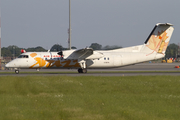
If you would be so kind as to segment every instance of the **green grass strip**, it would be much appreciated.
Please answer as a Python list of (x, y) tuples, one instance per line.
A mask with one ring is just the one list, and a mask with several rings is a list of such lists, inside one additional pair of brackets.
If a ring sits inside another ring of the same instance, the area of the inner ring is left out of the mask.
[(22, 120), (50, 120), (48, 119), (57, 120), (178, 120), (180, 117), (180, 81), (179, 76), (126, 76), (112, 77), (80, 76), (76, 77), (66, 76), (7, 76), (1, 76), (0, 79), (0, 119), (5, 120), (11, 120), (15, 119)]

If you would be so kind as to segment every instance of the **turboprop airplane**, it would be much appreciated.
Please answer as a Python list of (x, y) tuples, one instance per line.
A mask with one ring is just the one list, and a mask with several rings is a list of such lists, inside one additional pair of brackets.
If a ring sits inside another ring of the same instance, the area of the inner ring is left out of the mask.
[(111, 68), (129, 65), (143, 62), (162, 58), (165, 56), (165, 52), (169, 42), (174, 29), (172, 24), (168, 23), (163, 24), (161, 23), (157, 23), (154, 28), (148, 37), (144, 44), (141, 45), (124, 48), (112, 50), (107, 50), (95, 51), (91, 48), (87, 48), (75, 50), (68, 50), (57, 52), (26, 52), (22, 53), (19, 57), (6, 64), (5, 67), (9, 68), (13, 68), (15, 69), (15, 73), (18, 74), (19, 73), (19, 69), (28, 68), (32, 69), (49, 68), (77, 68), (79, 73), (87, 73), (87, 68)]

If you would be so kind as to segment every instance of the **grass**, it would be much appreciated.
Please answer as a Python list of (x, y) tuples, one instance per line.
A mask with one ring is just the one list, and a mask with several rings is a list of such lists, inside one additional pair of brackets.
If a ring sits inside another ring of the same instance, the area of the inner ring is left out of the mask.
[(180, 81), (179, 76), (139, 76), (117, 77), (102, 77), (80, 76), (76, 77), (64, 76), (26, 76), (22, 77), (12, 76), (4, 76), (0, 78), (0, 119), (7, 120), (33, 120), (47, 120), (51, 119), (56, 120), (141, 120), (178, 120), (180, 117)]

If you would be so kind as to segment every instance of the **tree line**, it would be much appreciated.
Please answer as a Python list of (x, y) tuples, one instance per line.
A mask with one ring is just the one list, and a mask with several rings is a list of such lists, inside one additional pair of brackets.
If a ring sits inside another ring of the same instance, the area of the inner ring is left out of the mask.
[[(18, 46), (12, 45), (10, 46), (1, 48), (1, 53), (2, 57), (18, 57), (21, 53), (21, 49), (23, 49), (27, 52), (45, 52), (49, 50), (45, 49), (42, 47), (41, 46), (28, 48), (27, 49), (25, 48), (19, 48)], [(180, 57), (179, 54), (180, 56), (180, 51), (178, 50), (180, 50), (178, 45), (173, 43), (174, 44), (171, 44), (167, 47), (166, 54), (165, 58), (167, 58), (174, 57), (172, 58)], [(101, 44), (96, 43), (92, 43), (89, 47), (94, 49), (95, 50), (110, 50), (122, 48), (121, 46), (113, 45), (114, 46), (107, 45), (103, 47)], [(51, 48), (50, 51), (55, 52), (53, 51), (57, 51), (68, 50), (68, 48), (62, 47), (64, 46), (58, 44), (54, 44)], [(77, 49), (77, 48), (73, 46), (73, 47), (70, 48), (72, 49)]]

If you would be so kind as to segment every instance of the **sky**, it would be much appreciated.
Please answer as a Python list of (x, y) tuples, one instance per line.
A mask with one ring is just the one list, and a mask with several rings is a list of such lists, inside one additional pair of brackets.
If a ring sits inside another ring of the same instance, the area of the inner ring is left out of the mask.
[[(72, 42), (71, 44), (79, 49), (87, 47), (91, 45), (91, 43), (97, 43), (103, 46), (110, 45), (115, 45), (119, 46), (126, 47), (143, 44), (156, 24), (159, 23), (172, 23), (175, 29), (170, 42), (176, 44), (180, 43), (180, 19), (179, 15), (180, 9), (180, 0), (71, 0), (71, 27), (72, 31), (71, 38)], [(1, 30), (2, 34), (1, 47), (6, 47), (10, 45), (14, 45), (25, 48), (41, 46), (46, 49), (50, 49), (54, 44), (59, 44), (64, 47), (68, 47), (68, 39), (69, 17), (69, 0), (1, 0), (0, 6), (1, 8)]]

